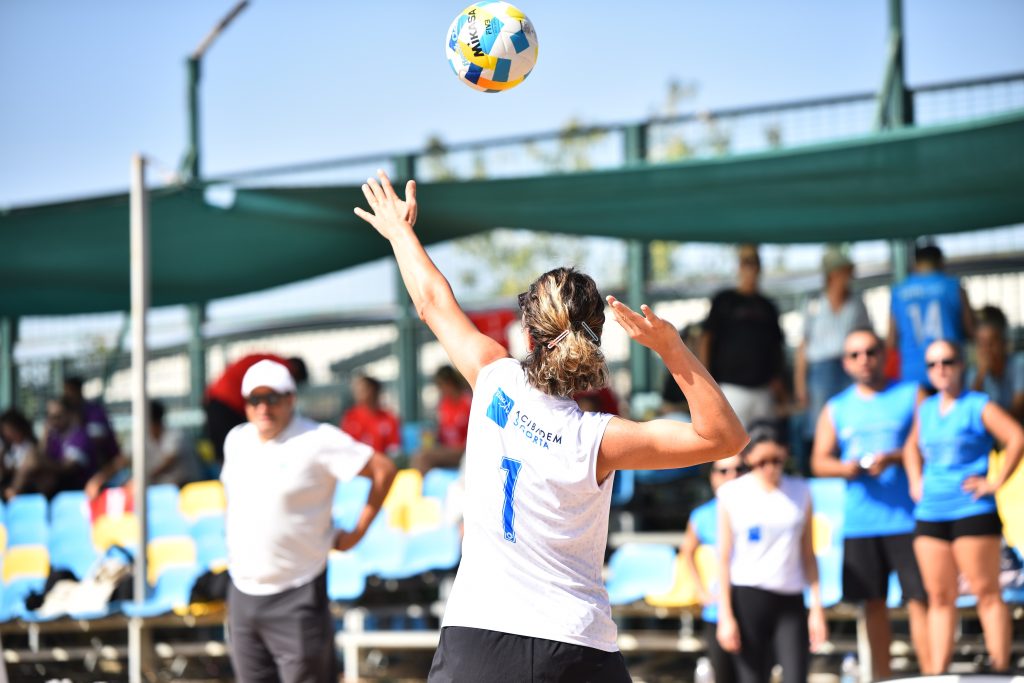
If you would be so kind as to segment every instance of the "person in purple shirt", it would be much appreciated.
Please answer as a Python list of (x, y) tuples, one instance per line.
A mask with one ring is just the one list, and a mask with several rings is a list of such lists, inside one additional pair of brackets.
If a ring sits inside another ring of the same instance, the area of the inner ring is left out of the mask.
[(101, 401), (89, 401), (84, 398), (83, 389), (84, 380), (77, 376), (66, 377), (63, 386), (63, 397), (67, 399), (79, 417), (82, 425), (91, 443), (96, 462), (97, 469), (83, 486), (89, 498), (95, 498), (106, 483), (116, 472), (126, 466), (126, 461), (122, 456), (120, 447), (106, 410)]
[(57, 491), (68, 490), (82, 490), (87, 482), (97, 471), (98, 467), (96, 454), (93, 443), (85, 429), (74, 405), (67, 398), (51, 399), (47, 402), (46, 421), (45, 455), (58, 473)]

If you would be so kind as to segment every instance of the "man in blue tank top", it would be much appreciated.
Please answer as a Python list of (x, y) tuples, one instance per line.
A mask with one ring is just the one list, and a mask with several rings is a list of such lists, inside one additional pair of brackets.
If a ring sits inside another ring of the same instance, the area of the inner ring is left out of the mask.
[(926, 625), (926, 595), (913, 551), (914, 509), (902, 460), (902, 447), (912, 425), (920, 390), (915, 382), (891, 382), (883, 376), (885, 347), (873, 329), (861, 329), (851, 332), (845, 340), (843, 366), (855, 383), (831, 399), (818, 417), (812, 456), (813, 475), (847, 479), (844, 519), (843, 600), (864, 605), (874, 680), (891, 676), (889, 653), (891, 630), (886, 602), (890, 572), (897, 572), (908, 609), (912, 641), (920, 659), (927, 648)]
[(942, 252), (937, 246), (929, 245), (916, 249), (914, 272), (892, 288), (891, 309), (888, 342), (889, 348), (900, 350), (901, 379), (929, 386), (923, 357), (925, 350), (934, 340), (945, 339), (961, 344), (968, 338), (973, 338), (973, 315), (966, 295), (957, 278), (947, 275), (943, 272), (944, 260)]

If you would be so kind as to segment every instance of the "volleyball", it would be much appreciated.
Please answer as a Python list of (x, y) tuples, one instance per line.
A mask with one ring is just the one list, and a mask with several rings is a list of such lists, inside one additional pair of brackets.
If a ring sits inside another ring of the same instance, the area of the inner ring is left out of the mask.
[(446, 56), (455, 74), (461, 82), (476, 90), (486, 92), (499, 92), (511, 89), (523, 82), (533, 69), (537, 59), (538, 45), (536, 34), (532, 24), (522, 11), (505, 1), (482, 1), (471, 5), (457, 15), (451, 25), (446, 41)]

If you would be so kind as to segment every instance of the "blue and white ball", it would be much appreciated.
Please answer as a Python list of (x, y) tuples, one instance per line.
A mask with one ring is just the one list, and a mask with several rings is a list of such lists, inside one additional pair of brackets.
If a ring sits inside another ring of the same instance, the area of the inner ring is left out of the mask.
[(509, 3), (499, 0), (485, 1), (471, 5), (457, 15), (451, 25), (446, 42), (446, 56), (454, 72), (461, 82), (474, 89), (486, 92), (501, 92), (519, 85), (531, 72), (537, 60), (538, 48), (536, 33), (532, 24), (522, 11)]

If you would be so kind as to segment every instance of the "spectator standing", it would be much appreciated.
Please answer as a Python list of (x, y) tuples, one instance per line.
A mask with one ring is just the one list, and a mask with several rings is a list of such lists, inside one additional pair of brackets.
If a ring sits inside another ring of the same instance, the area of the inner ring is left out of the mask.
[(308, 380), (308, 374), (304, 361), (297, 357), (287, 359), (271, 354), (248, 354), (228, 365), (219, 377), (206, 388), (204, 403), (206, 435), (212, 443), (217, 463), (224, 463), (224, 441), (230, 430), (246, 421), (245, 403), (241, 390), (243, 378), (250, 367), (263, 360), (272, 360), (288, 367), (297, 385), (301, 386)]
[(734, 683), (736, 676), (735, 666), (732, 656), (723, 649), (717, 638), (719, 583), (705, 584), (698, 569), (696, 557), (698, 547), (704, 545), (717, 551), (719, 518), (718, 501), (714, 496), (721, 485), (735, 479), (745, 471), (741, 456), (734, 456), (711, 463), (710, 480), (712, 499), (695, 508), (690, 515), (680, 552), (685, 559), (685, 566), (690, 575), (693, 585), (697, 587), (699, 600), (703, 606), (701, 618), (705, 626), (704, 634), (715, 683)]
[(3, 455), (2, 459), (3, 473), (2, 488), (4, 500), (9, 500), (15, 496), (24, 493), (39, 492), (51, 498), (57, 490), (57, 473), (55, 468), (42, 453), (31, 423), (19, 410), (12, 408), (0, 415), (0, 437), (3, 443)]
[[(1001, 530), (994, 494), (1011, 477), (1024, 451), (1024, 428), (985, 394), (964, 388), (964, 369), (959, 347), (942, 339), (927, 346), (925, 360), (931, 384), (938, 392), (922, 402), (904, 452), (912, 497), (917, 501), (915, 549), (927, 592), (930, 659), (922, 673), (934, 675), (943, 673), (951, 660), (957, 614), (958, 573), (964, 575), (971, 593), (977, 597), (977, 611), (994, 671), (1005, 671), (1009, 669), (1012, 623), (999, 586)], [(1002, 469), (997, 473), (989, 473), (989, 455), (996, 440), (1006, 446)]]
[(914, 382), (894, 382), (884, 378), (885, 350), (880, 338), (870, 328), (852, 331), (845, 339), (843, 367), (855, 384), (829, 400), (818, 419), (812, 457), (813, 474), (823, 477), (841, 477), (847, 480), (843, 531), (844, 547), (842, 578), (844, 600), (864, 607), (873, 675), (876, 680), (890, 677), (891, 627), (886, 603), (890, 572), (897, 571), (908, 610), (911, 637), (920, 663), (928, 660), (926, 596), (913, 548), (914, 508), (901, 452), (912, 425), (921, 388)]
[[(734, 654), (738, 679), (742, 683), (764, 683), (770, 679), (770, 671), (775, 660), (782, 665), (782, 683), (806, 683), (810, 650), (816, 650), (828, 637), (821, 595), (817, 563), (812, 546), (812, 507), (809, 487), (804, 480), (782, 474), (789, 454), (775, 430), (767, 425), (755, 425), (751, 430), (751, 442), (745, 450), (745, 459), (752, 472), (722, 486), (718, 491), (719, 506), (720, 594), (717, 636), (723, 649)], [(810, 587), (810, 611), (804, 605), (804, 587)]]
[[(395, 468), (389, 459), (330, 425), (317, 423), (295, 414), (295, 382), (286, 365), (265, 359), (251, 366), (244, 375), (241, 393), (245, 397), (248, 422), (233, 429), (225, 440), (225, 462), (221, 474), (226, 496), (226, 537), (231, 584), (228, 597), (232, 665), (240, 683), (281, 680), (291, 683), (333, 683), (338, 680), (335, 668), (334, 630), (326, 592), (326, 563), (330, 549), (349, 550), (361, 539), (378, 512), (395, 476)], [(349, 480), (358, 475), (372, 480), (368, 500), (353, 531), (333, 529), (331, 509), (336, 482)]]
[(865, 306), (859, 294), (852, 292), (850, 287), (854, 271), (853, 262), (838, 248), (829, 247), (822, 258), (822, 268), (825, 278), (825, 288), (821, 295), (808, 301), (803, 311), (804, 327), (803, 339), (797, 349), (794, 367), (794, 388), (797, 406), (806, 411), (805, 429), (802, 437), (808, 442), (813, 441), (819, 414), (827, 401), (850, 385), (851, 380), (843, 366), (844, 346), (847, 336), (851, 331), (870, 327), (870, 320)]
[(737, 287), (720, 292), (712, 299), (710, 312), (704, 325), (700, 357), (746, 427), (756, 421), (773, 420), (777, 415), (776, 404), (785, 403), (783, 339), (776, 306), (758, 291), (761, 263), (756, 245), (744, 245), (739, 248), (739, 270)]
[(60, 399), (50, 399), (47, 403), (47, 424), (45, 440), (45, 456), (57, 472), (57, 485), (54, 493), (65, 490), (84, 490), (86, 485), (98, 471), (98, 460), (94, 448), (94, 441), (90, 438), (83, 425), (78, 408), (65, 396)]
[(435, 467), (454, 468), (459, 466), (465, 450), (472, 396), (464, 379), (451, 365), (445, 365), (438, 369), (434, 377), (435, 384), (440, 394), (437, 409), (437, 433), (435, 442), (416, 453), (411, 461), (413, 467), (424, 473)]
[(916, 248), (914, 270), (904, 281), (892, 287), (891, 308), (888, 342), (889, 349), (899, 349), (901, 379), (916, 382), (928, 388), (929, 376), (925, 368), (924, 353), (929, 344), (938, 339), (945, 339), (960, 345), (973, 336), (973, 318), (966, 294), (958, 279), (944, 273), (944, 257), (940, 248), (932, 244)]
[(394, 457), (401, 448), (401, 436), (399, 418), (392, 412), (383, 406), (381, 399), (382, 386), (379, 380), (365, 375), (357, 375), (352, 382), (352, 394), (356, 404), (343, 415), (340, 425), (341, 429), (355, 439), (372, 447), (375, 451), (382, 452)]
[(969, 390), (982, 392), (1020, 422), (1024, 422), (1024, 353), (1020, 352), (1011, 354), (1008, 339), (1008, 322), (1003, 312), (996, 306), (984, 306), (978, 313), (975, 332), (976, 354), (976, 366), (967, 369), (965, 383)]

